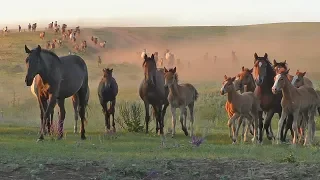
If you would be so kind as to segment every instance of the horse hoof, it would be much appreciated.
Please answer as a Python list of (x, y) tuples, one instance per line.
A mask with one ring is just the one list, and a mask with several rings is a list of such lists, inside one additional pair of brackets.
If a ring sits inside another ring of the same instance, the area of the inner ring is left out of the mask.
[(85, 135), (81, 135), (81, 140), (86, 140), (86, 139)]
[(41, 142), (45, 139), (41, 138), (43, 139), (39, 138), (38, 138), (36, 142)]
[(233, 141), (232, 144), (236, 144), (236, 141)]

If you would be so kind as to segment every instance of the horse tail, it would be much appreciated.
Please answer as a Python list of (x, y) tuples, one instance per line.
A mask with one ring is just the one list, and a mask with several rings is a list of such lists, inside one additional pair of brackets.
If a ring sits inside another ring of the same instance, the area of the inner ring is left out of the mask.
[(198, 100), (199, 94), (198, 92), (195, 88), (194, 90), (194, 100), (197, 101), (197, 98)]

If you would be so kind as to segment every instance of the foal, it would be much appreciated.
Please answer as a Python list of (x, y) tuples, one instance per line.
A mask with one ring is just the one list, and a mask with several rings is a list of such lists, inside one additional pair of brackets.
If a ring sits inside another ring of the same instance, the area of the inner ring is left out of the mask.
[(178, 84), (178, 75), (176, 72), (176, 67), (168, 70), (164, 67), (165, 73), (165, 87), (169, 88), (168, 100), (171, 107), (172, 119), (172, 128), (173, 126), (172, 134), (172, 138), (175, 134), (176, 118), (176, 108), (180, 108), (180, 121), (182, 126), (182, 130), (183, 130), (186, 136), (188, 136), (188, 132), (186, 126), (186, 115), (187, 111), (186, 107), (188, 106), (190, 114), (191, 128), (191, 136), (193, 136), (194, 111), (194, 104), (198, 97), (198, 93), (194, 86), (188, 83), (182, 84)]
[(290, 70), (288, 70), (276, 75), (274, 84), (271, 91), (275, 94), (281, 91), (283, 96), (281, 103), (282, 108), (282, 112), (280, 120), (279, 120), (277, 137), (279, 138), (280, 134), (280, 129), (283, 125), (284, 121), (288, 114), (293, 114), (293, 123), (292, 127), (294, 131), (293, 144), (297, 144), (298, 129), (298, 125), (299, 115), (302, 114), (303, 118), (302, 120), (308, 124), (308, 134), (305, 138), (304, 145), (308, 145), (312, 142), (313, 134), (314, 136), (315, 127), (313, 127), (315, 124), (314, 115), (315, 117), (316, 108), (320, 101), (317, 94), (313, 88), (307, 86), (303, 86), (299, 88), (294, 87), (290, 82), (287, 76)]
[[(116, 97), (118, 93), (118, 86), (116, 81), (113, 77), (112, 75), (113, 69), (105, 68), (103, 70), (103, 76), (99, 84), (98, 89), (98, 95), (100, 103), (103, 109), (102, 109), (105, 116), (105, 129), (106, 131), (110, 131), (110, 115), (112, 115), (112, 123), (114, 133), (116, 131), (115, 124), (114, 116), (115, 110), (116, 101)], [(107, 104), (109, 101), (111, 102), (109, 110)]]
[[(228, 94), (228, 100), (227, 100), (231, 105), (232, 109), (234, 113), (233, 116), (229, 119), (228, 124), (232, 124), (233, 136), (232, 141), (233, 139), (233, 143), (235, 143), (237, 139), (238, 133), (239, 128), (241, 124), (242, 118), (246, 118), (251, 121), (250, 122), (247, 126), (244, 137), (244, 141), (246, 141), (248, 130), (248, 125), (252, 123), (254, 123), (254, 128), (253, 137), (252, 141), (255, 142), (256, 140), (257, 131), (258, 127), (258, 112), (259, 102), (258, 100), (253, 93), (254, 92), (245, 92), (242, 94), (237, 93), (233, 82), (235, 81), (235, 77), (231, 78), (225, 75), (221, 90), (221, 95)], [(237, 129), (235, 129), (235, 122), (239, 117), (239, 123)]]

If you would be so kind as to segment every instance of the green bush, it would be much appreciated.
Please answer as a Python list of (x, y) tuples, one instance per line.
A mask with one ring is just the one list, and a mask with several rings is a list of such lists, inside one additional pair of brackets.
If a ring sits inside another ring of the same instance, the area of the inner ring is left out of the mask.
[(141, 104), (134, 102), (127, 102), (127, 101), (119, 103), (118, 107), (120, 119), (117, 119), (120, 126), (124, 129), (129, 132), (142, 132), (144, 127), (142, 123), (142, 119), (143, 109), (141, 105)]

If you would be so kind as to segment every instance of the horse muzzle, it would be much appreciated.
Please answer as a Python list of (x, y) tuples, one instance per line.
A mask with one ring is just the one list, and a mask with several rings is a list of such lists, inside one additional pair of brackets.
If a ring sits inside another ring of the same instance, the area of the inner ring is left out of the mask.
[(282, 91), (276, 88), (272, 88), (272, 92), (273, 94), (277, 94)]
[(25, 80), (25, 82), (27, 86), (31, 86), (33, 82), (33, 78), (30, 78), (26, 77)]

